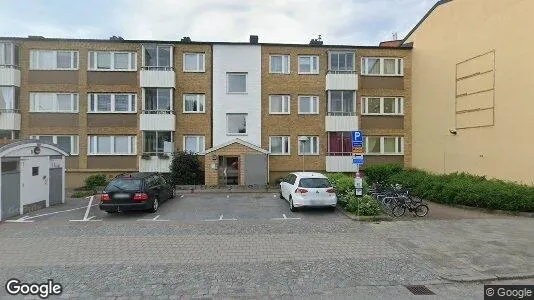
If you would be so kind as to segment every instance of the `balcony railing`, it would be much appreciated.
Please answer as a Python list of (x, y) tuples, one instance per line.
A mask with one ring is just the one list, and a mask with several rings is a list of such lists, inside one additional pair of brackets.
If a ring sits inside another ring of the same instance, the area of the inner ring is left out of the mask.
[(327, 112), (327, 116), (356, 116), (356, 112)]
[(174, 71), (174, 67), (166, 66), (144, 66), (143, 65), (142, 70), (161, 71)]
[(0, 113), (20, 113), (20, 109), (0, 109)]
[(350, 152), (332, 152), (328, 151), (327, 154), (327, 156), (352, 156), (352, 152), (348, 151)]
[(327, 74), (357, 74), (357, 71), (355, 70), (328, 70)]
[(172, 110), (142, 110), (142, 114), (174, 114), (174, 111)]
[(17, 65), (8, 65), (2, 64), (4, 65), (0, 65), (0, 69), (19, 69), (19, 66)]

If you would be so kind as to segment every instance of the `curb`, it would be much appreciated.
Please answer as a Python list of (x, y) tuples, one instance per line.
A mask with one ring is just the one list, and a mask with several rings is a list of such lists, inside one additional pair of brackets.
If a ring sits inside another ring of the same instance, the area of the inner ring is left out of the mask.
[(447, 206), (459, 208), (463, 209), (477, 211), (492, 214), (508, 215), (515, 216), (521, 216), (530, 218), (534, 218), (534, 212), (516, 212), (500, 210), (495, 210), (484, 208), (474, 207), (462, 205), (450, 205), (428, 201), (426, 202), (434, 203)]
[(492, 281), (513, 280), (531, 279), (534, 278), (534, 273), (530, 273), (528, 274), (506, 275), (501, 275), (473, 277), (457, 278), (459, 279), (450, 278), (443, 276), (438, 276), (441, 278), (448, 281), (460, 283), (484, 282)]
[(262, 193), (278, 193), (278, 191), (253, 190), (246, 190), (242, 191), (234, 190), (180, 190), (176, 189), (176, 194), (219, 194), (224, 193), (241, 194)]
[(352, 220), (356, 221), (365, 222), (385, 221), (392, 221), (393, 219), (392, 217), (384, 215), (372, 216), (357, 216), (347, 212), (343, 209), (338, 206), (337, 209), (338, 210), (346, 216)]

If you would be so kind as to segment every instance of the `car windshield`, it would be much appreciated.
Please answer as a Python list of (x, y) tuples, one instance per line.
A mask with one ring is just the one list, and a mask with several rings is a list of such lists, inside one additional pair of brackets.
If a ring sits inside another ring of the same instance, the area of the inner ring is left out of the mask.
[(325, 178), (302, 178), (299, 183), (299, 187), (308, 188), (328, 188), (332, 187), (331, 183)]
[(137, 179), (116, 179), (112, 181), (111, 181), (106, 188), (106, 191), (136, 191), (140, 189), (141, 185), (141, 180)]

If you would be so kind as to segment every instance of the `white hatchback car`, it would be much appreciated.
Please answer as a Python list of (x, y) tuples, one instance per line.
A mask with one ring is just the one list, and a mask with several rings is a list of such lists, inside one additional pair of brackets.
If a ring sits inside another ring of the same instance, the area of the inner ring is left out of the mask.
[(311, 172), (296, 172), (290, 174), (284, 178), (280, 184), (280, 198), (289, 201), (290, 211), (296, 211), (298, 208), (307, 206), (324, 207), (328, 207), (335, 209), (337, 202), (337, 197), (334, 189), (328, 179), (323, 174)]

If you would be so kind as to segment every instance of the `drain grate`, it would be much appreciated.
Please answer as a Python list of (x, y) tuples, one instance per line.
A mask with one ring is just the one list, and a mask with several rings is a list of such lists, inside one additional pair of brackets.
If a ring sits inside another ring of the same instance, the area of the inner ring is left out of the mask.
[(435, 293), (433, 292), (425, 286), (423, 285), (406, 285), (408, 286), (404, 286), (414, 295), (435, 295)]

